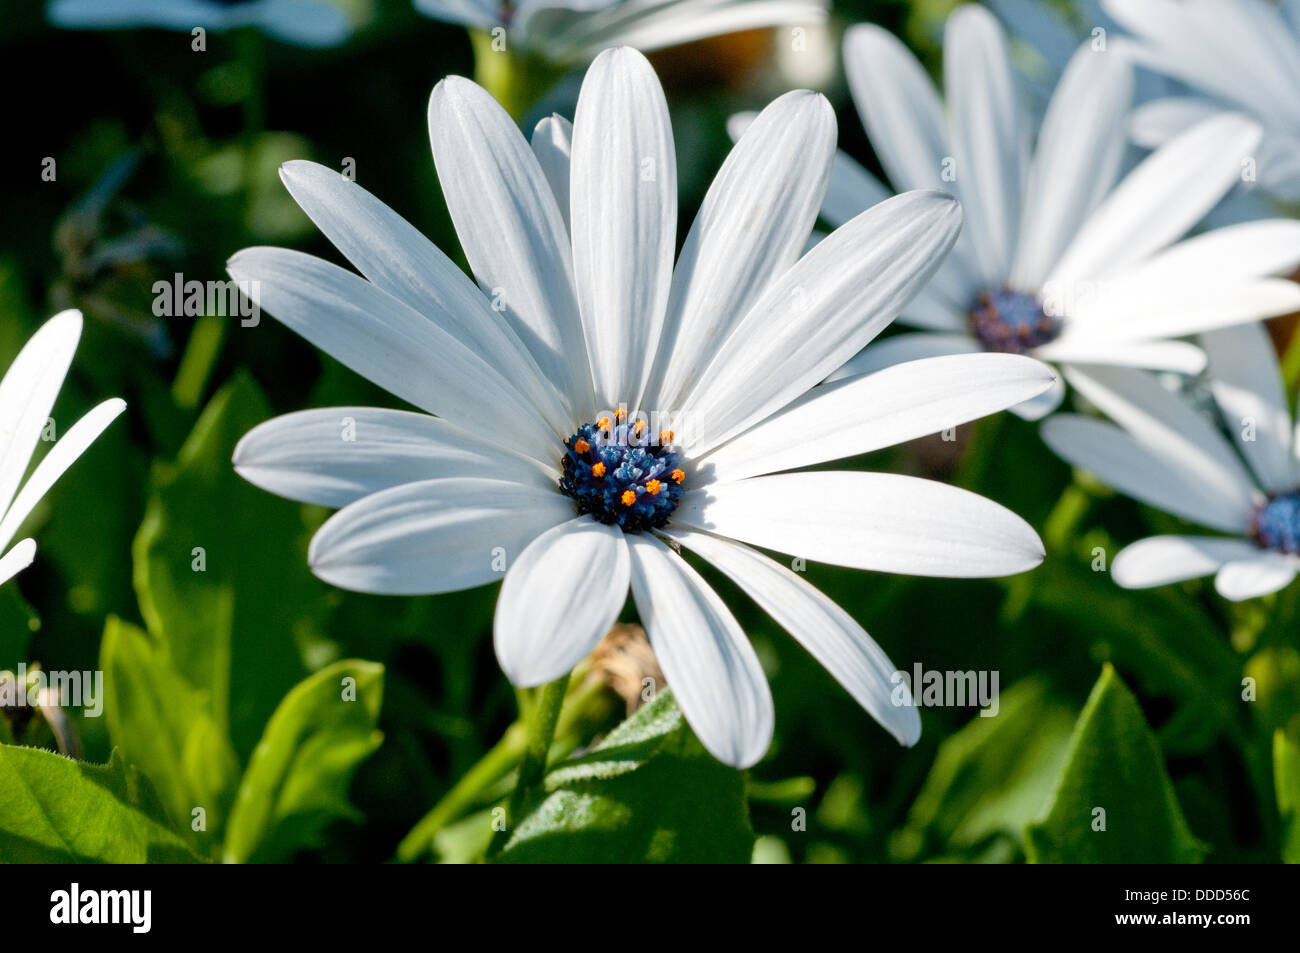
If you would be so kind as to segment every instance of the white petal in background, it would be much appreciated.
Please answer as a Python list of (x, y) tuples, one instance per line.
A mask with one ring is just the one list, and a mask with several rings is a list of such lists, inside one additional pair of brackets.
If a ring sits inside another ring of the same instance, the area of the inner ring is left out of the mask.
[(1110, 486), (1135, 499), (1198, 524), (1232, 533), (1244, 533), (1255, 509), (1249, 493), (1237, 490), (1224, 497), (1215, 485), (1204, 480), (1194, 466), (1167, 457), (1110, 422), (1074, 414), (1057, 414), (1042, 425), (1040, 433), (1045, 443), (1059, 456), (1071, 465), (1094, 475)]
[(1242, 601), (1274, 593), (1289, 585), (1297, 574), (1297, 561), (1295, 557), (1270, 552), (1258, 554), (1252, 558), (1228, 563), (1219, 570), (1215, 578), (1215, 586), (1220, 595), (1232, 601)]
[(1292, 454), (1292, 424), (1289, 406), (1275, 352), (1267, 331), (1261, 324), (1248, 324), (1240, 327), (1204, 334), (1201, 339), (1210, 363), (1210, 385), (1223, 415), (1227, 431), (1240, 452), (1245, 456), (1261, 486), (1270, 494), (1296, 490), (1296, 471)]
[(446, 421), (426, 414), (364, 407), (333, 407), (286, 414), (261, 424), (240, 439), (233, 456), (234, 468), (246, 481), (285, 498), (337, 509), (370, 494), (402, 484), (447, 477), (504, 479), (552, 490), (560, 473), (536, 460), (507, 450), (495, 434), (482, 435), (455, 427)]
[(945, 92), (952, 123), (954, 156), (964, 210), (984, 287), (998, 287), (1008, 276), (1018, 233), (1029, 146), (1028, 122), (1020, 101), (1021, 92), (1011, 66), (1005, 35), (991, 12), (973, 3), (960, 6), (947, 19), (944, 41)]
[(658, 661), (689, 724), (706, 749), (722, 762), (737, 768), (749, 768), (763, 757), (771, 741), (774, 719), (770, 689), (752, 646), (725, 604), (692, 567), (657, 538), (630, 534), (627, 539), (632, 562), (631, 587), (638, 611)]
[(567, 231), (570, 224), (571, 151), (573, 130), (572, 125), (568, 120), (556, 114), (539, 121), (534, 130), (530, 143), (539, 165), (551, 187)]
[(892, 695), (897, 687), (892, 677), (898, 669), (864, 629), (838, 605), (796, 573), (752, 549), (732, 541), (702, 533), (670, 530), (669, 535), (694, 551), (729, 577), (811, 653), (860, 705), (902, 744), (910, 747), (921, 737), (921, 719), (908, 693), (902, 706), (894, 703)]
[(1246, 117), (1225, 112), (1182, 133), (1148, 157), (1124, 179), (1083, 224), (1045, 283), (1063, 289), (1125, 268), (1166, 247), (1197, 223), (1242, 177), (1245, 162), (1253, 156), (1263, 134), (1258, 124)]
[(938, 482), (893, 474), (830, 471), (762, 476), (687, 493), (675, 513), (674, 522), (816, 561), (863, 569), (914, 575), (949, 577), (998, 577), (1024, 572), (1040, 564), (1045, 552), (1035, 531), (1017, 515), (984, 497)]
[(662, 331), (671, 280), (676, 231), (677, 183), (673, 138), (666, 100), (652, 67), (642, 54), (628, 47), (602, 52), (586, 73), (576, 110), (572, 148), (571, 221), (575, 280), (599, 409), (616, 409), (622, 402), (638, 410)]
[(407, 484), (367, 496), (337, 512), (318, 529), (309, 548), (308, 561), (316, 575), (330, 584), (353, 591), (398, 595), (433, 594), (471, 588), (500, 578), (536, 537), (573, 517), (572, 502), (555, 491), (501, 480), (449, 478)]
[(1124, 131), (1125, 118), (1133, 97), (1134, 77), (1131, 65), (1117, 53), (1095, 51), (1089, 42), (1076, 51), (1052, 96), (1040, 130), (1028, 178), (1020, 233), (1010, 273), (1010, 285), (1022, 289), (1038, 289), (1083, 223), (1115, 184), (1127, 146)]
[(1260, 496), (1250, 474), (1217, 428), (1181, 397), (1165, 388), (1154, 375), (1140, 371), (1089, 366), (1068, 368), (1064, 374), (1072, 387), (1129, 433), (1153, 455), (1186, 474), (1221, 502), (1223, 511), (1250, 512)]
[(1177, 536), (1158, 536), (1140, 540), (1124, 548), (1112, 561), (1111, 574), (1116, 583), (1125, 588), (1148, 588), (1214, 574), (1227, 562), (1250, 559), (1260, 554), (1259, 548), (1242, 538)]
[(496, 604), (494, 634), (497, 658), (508, 679), (518, 687), (532, 687), (558, 679), (588, 655), (615, 622), (627, 598), (631, 565), (624, 533), (617, 527), (602, 525), (585, 516), (562, 523), (538, 537), (521, 554), (507, 574)]

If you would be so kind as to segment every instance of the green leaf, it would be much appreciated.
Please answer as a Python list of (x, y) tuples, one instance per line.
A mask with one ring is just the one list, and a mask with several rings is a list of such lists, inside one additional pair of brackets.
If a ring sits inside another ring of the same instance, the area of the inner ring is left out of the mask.
[(107, 623), (101, 647), (101, 667), (105, 674), (106, 690), (105, 710), (110, 737), (127, 762), (147, 775), (173, 823), (190, 827), (195, 807), (204, 809), (205, 834), (219, 836), (239, 770), (233, 749), (211, 715), (208, 697), (187, 683), (170, 664), (165, 647), (154, 644), (144, 632), (111, 616)]
[(513, 832), (497, 860), (504, 862), (687, 862), (748, 863), (755, 841), (746, 809), (744, 773), (720, 764), (705, 751), (688, 727), (668, 688), (585, 754), (561, 763), (548, 773), (540, 797)]
[(1026, 824), (1042, 815), (1063, 766), (1075, 720), (1075, 710), (1054, 697), (1045, 678), (1029, 678), (999, 694), (997, 716), (975, 717), (941, 744), (931, 771), (911, 808), (906, 827), (895, 837), (893, 847), (900, 859), (913, 860), (939, 849), (947, 852), (974, 851), (995, 835), (1004, 834), (1019, 839)]
[(376, 728), (382, 700), (383, 666), (375, 663), (345, 659), (327, 667), (295, 686), (278, 706), (256, 748), (241, 783), (227, 833), (223, 859), (227, 862), (283, 860), (296, 848), (317, 844), (322, 827), (336, 818), (361, 819), (346, 799), (350, 781), (359, 764), (378, 747), (383, 737)]
[(179, 836), (145, 811), (140, 781), (115, 751), (107, 765), (90, 765), (39, 749), (0, 745), (0, 854), (7, 863), (187, 863), (199, 860)]
[(1202, 860), (1208, 848), (1191, 834), (1166, 773), (1159, 748), (1136, 700), (1109, 664), (1105, 666), (1075, 727), (1069, 757), (1046, 816), (1028, 827), (1028, 858), (1033, 863), (1196, 863)]
[(279, 700), (306, 672), (298, 647), (318, 637), (326, 608), (325, 588), (311, 575), (305, 560), (305, 531), (299, 507), (249, 485), (235, 473), (230, 463), (235, 443), (251, 428), (272, 415), (266, 401), (252, 380), (241, 372), (208, 405), (182, 449), (175, 467), (163, 467), (155, 475), (156, 487), (134, 545), (137, 593), (150, 635), (166, 648), (172, 664), (194, 687), (207, 693), (218, 728), (229, 735), (240, 758), (246, 758)]
[(1282, 824), (1282, 842), (1281, 853), (1283, 861), (1290, 864), (1300, 863), (1300, 746), (1291, 741), (1280, 728), (1274, 734), (1274, 773), (1277, 802)]

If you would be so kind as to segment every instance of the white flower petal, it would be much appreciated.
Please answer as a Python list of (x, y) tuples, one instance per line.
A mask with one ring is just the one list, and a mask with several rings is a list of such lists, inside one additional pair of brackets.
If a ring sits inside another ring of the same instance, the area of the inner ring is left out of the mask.
[(495, 0), (414, 0), (415, 8), (425, 15), (441, 21), (481, 29), (488, 29), (502, 22), (498, 14), (499, 3)]
[(682, 398), (694, 387), (706, 365), (776, 275), (782, 275), (801, 255), (823, 199), (835, 149), (836, 131), (834, 112), (822, 95), (799, 90), (778, 98), (758, 116), (729, 155), (710, 188), (678, 258), (648, 405), (661, 410), (680, 407)]
[(1224, 111), (1224, 107), (1212, 100), (1199, 96), (1171, 96), (1143, 103), (1134, 109), (1128, 119), (1129, 135), (1137, 144), (1146, 148), (1156, 148), (1183, 132), (1208, 118)]
[(446, 478), (401, 485), (366, 497), (338, 511), (314, 534), (307, 558), (316, 575), (332, 585), (358, 592), (400, 595), (433, 594), (471, 588), (500, 578), (531, 542), (552, 527), (574, 518), (572, 502), (556, 491), (496, 479)]
[(1293, 491), (1296, 487), (1292, 450), (1291, 415), (1275, 352), (1267, 331), (1259, 323), (1203, 334), (1201, 340), (1209, 359), (1211, 388), (1225, 419), (1228, 432), (1236, 440), (1238, 448), (1248, 461), (1261, 486), (1271, 494)]
[(0, 382), (0, 515), (7, 510), (29, 464), (74, 355), (82, 328), (82, 316), (78, 310), (66, 310), (52, 317), (28, 340)]
[(1225, 112), (1191, 128), (1150, 155), (1118, 185), (1082, 226), (1045, 283), (1065, 289), (1110, 271), (1120, 270), (1167, 246), (1194, 225), (1240, 180), (1243, 160), (1251, 156), (1259, 144), (1262, 133), (1258, 123), (1239, 115)]
[(17, 532), (22, 523), (53, 485), (125, 408), (125, 402), (116, 397), (98, 405), (75, 423), (42, 459), (15, 498), (0, 522), (0, 549), (4, 548)]
[(870, 23), (850, 27), (845, 33), (843, 59), (850, 91), (873, 147), (893, 186), (900, 191), (919, 189), (943, 189), (949, 186), (941, 180), (942, 159), (951, 154), (944, 115), (936, 90), (921, 64), (902, 42), (883, 28)]
[(935, 192), (911, 192), (885, 201), (833, 232), (770, 286), (714, 356), (696, 389), (683, 403), (690, 427), (683, 441), (696, 454), (705, 452), (788, 403), (854, 356), (898, 313), (934, 273), (955, 240), (960, 224), (960, 207), (951, 197)]
[(36, 549), (35, 541), (29, 538), (19, 542), (0, 558), (0, 584), (7, 582), (32, 563), (35, 557)]
[(1297, 563), (1294, 557), (1289, 557), (1279, 553), (1263, 553), (1252, 558), (1228, 563), (1219, 570), (1215, 578), (1215, 586), (1220, 595), (1232, 601), (1241, 601), (1266, 595), (1279, 591), (1291, 583), (1297, 574)]
[(1139, 441), (1123, 429), (1105, 421), (1073, 414), (1057, 414), (1042, 425), (1041, 438), (1059, 456), (1071, 465), (1091, 473), (1109, 485), (1135, 499), (1198, 524), (1233, 533), (1244, 533), (1251, 519), (1255, 506), (1248, 493), (1238, 490), (1227, 496), (1201, 478), (1197, 470)]
[(642, 621), (658, 661), (686, 719), (705, 748), (719, 760), (736, 768), (748, 768), (761, 759), (771, 742), (774, 719), (771, 694), (754, 650), (725, 604), (694, 569), (657, 538), (641, 535), (627, 536), (632, 565), (631, 588)]
[(822, 217), (834, 227), (839, 227), (869, 208), (889, 198), (893, 193), (859, 163), (842, 151), (837, 151), (831, 169), (831, 173), (821, 211)]
[(1216, 573), (1228, 561), (1254, 558), (1261, 551), (1249, 541), (1238, 538), (1182, 536), (1158, 536), (1144, 539), (1127, 546), (1115, 557), (1111, 567), (1112, 577), (1119, 586), (1131, 589), (1156, 587)]
[(496, 605), (493, 639), (499, 664), (512, 683), (521, 687), (534, 687), (558, 679), (588, 655), (615, 622), (627, 598), (631, 564), (624, 533), (616, 527), (603, 525), (586, 516), (565, 522), (538, 536), (520, 555), (505, 577)]
[(433, 322), (485, 359), (524, 394), (559, 434), (570, 433), (575, 410), (556, 392), (514, 330), (494, 311), (476, 285), (438, 248), (383, 203), (340, 173), (315, 163), (294, 160), (281, 167), (281, 177), (294, 199), (347, 259), (372, 283)]
[(495, 367), (439, 326), (364, 279), (331, 263), (289, 249), (254, 248), (241, 251), (227, 263), (231, 277), (245, 284), (260, 307), (341, 363), (397, 396), (467, 429), (478, 428), (514, 442), (517, 448), (541, 460), (555, 459), (559, 437), (543, 417)]
[(962, 200), (980, 274), (986, 287), (997, 287), (1008, 275), (1018, 232), (1028, 153), (1028, 131), (1019, 100), (1020, 93), (1011, 66), (1003, 31), (991, 12), (972, 3), (960, 6), (948, 17), (944, 40), (945, 92), (953, 123), (953, 147)]
[(569, 396), (583, 421), (595, 412), (590, 366), (572, 278), (573, 267), (569, 234), (550, 187), (536, 157), (511, 118), (487, 92), (465, 78), (449, 77), (436, 85), (429, 103), (430, 141), (444, 197), (470, 267), (483, 289), (504, 308), (503, 314), (560, 392)]
[(905, 746), (914, 745), (921, 735), (920, 716), (909, 695), (904, 705), (893, 703), (895, 665), (862, 627), (830, 598), (789, 569), (750, 548), (726, 539), (697, 532), (670, 529), (668, 534), (721, 570), (810, 652), (868, 713)]
[(1260, 494), (1238, 456), (1215, 426), (1180, 397), (1164, 387), (1154, 375), (1140, 371), (1092, 366), (1073, 366), (1065, 370), (1067, 381), (1083, 396), (1169, 465), (1185, 472), (1207, 491), (1218, 497), (1225, 512), (1239, 513), (1251, 509)]
[(812, 560), (856, 568), (915, 575), (950, 577), (987, 577), (1011, 575), (1032, 569), (1043, 560), (1044, 551), (1036, 532), (1018, 516), (990, 500), (946, 484), (894, 474), (830, 471), (763, 476), (686, 493), (673, 517), (675, 522)]
[(666, 101), (655, 73), (643, 55), (628, 47), (603, 52), (588, 69), (577, 106), (572, 149), (572, 227), (575, 279), (599, 409), (614, 410), (623, 402), (638, 410), (660, 337), (672, 276), (677, 210), (677, 182), (673, 139)]
[(290, 499), (338, 509), (375, 492), (408, 483), (447, 477), (471, 477), (506, 480), (553, 489), (559, 472), (529, 457), (509, 452), (494, 434), (482, 435), (456, 427), (447, 421), (424, 414), (366, 407), (338, 407), (302, 411), (277, 417), (254, 428), (239, 441), (233, 456), (234, 469), (245, 479), (262, 489)]
[(1062, 364), (1077, 363), (1171, 371), (1191, 375), (1199, 374), (1205, 368), (1207, 361), (1204, 351), (1195, 345), (1181, 341), (1150, 341), (1110, 340), (1100, 335), (1084, 336), (1063, 337), (1033, 350), (1032, 355), (1038, 359)]
[(567, 230), (570, 220), (571, 152), (573, 129), (572, 124), (562, 116), (556, 114), (540, 120), (535, 128), (530, 143), (539, 164), (553, 192)]
[(694, 463), (696, 475), (710, 482), (724, 482), (854, 456), (938, 432), (1005, 409), (1048, 389), (1056, 378), (1051, 368), (1031, 358), (1006, 354), (970, 354), (928, 358), (886, 368), (870, 374), (820, 386)]
[(1130, 64), (1117, 54), (1095, 51), (1090, 44), (1085, 44), (1073, 56), (1050, 101), (1040, 132), (1028, 179), (1020, 234), (1011, 271), (1010, 284), (1015, 288), (1038, 289), (1084, 221), (1110, 191), (1119, 173), (1126, 147), (1123, 134), (1124, 119), (1133, 97), (1134, 77)]
[(1050, 387), (1041, 394), (1013, 406), (1008, 409), (1024, 420), (1032, 422), (1040, 420), (1054, 412), (1060, 405), (1064, 398), (1066, 388), (1063, 378), (1058, 376)]
[(849, 378), (872, 373), (888, 367), (908, 362), (949, 355), (983, 353), (983, 348), (974, 337), (962, 334), (945, 334), (917, 332), (899, 334), (880, 340), (874, 341), (825, 379), (826, 384)]

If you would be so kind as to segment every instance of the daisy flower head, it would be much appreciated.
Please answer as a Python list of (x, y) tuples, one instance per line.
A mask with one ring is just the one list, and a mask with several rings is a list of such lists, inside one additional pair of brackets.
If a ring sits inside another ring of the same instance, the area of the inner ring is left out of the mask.
[(24, 482), (32, 458), (42, 438), (52, 434), (50, 413), (72, 361), (82, 330), (82, 315), (76, 310), (61, 312), (45, 323), (24, 346), (0, 382), (0, 554), (0, 584), (9, 580), (33, 561), (37, 545), (29, 537), (8, 548), (20, 527), (55, 482), (125, 408), (125, 402), (116, 398), (105, 401), (86, 414), (57, 441)]
[(354, 182), (311, 162), (288, 163), (282, 177), (297, 201), (361, 274), (285, 249), (245, 249), (228, 263), (232, 277), (252, 281), (262, 309), (344, 363), (427, 413), (343, 407), (290, 414), (254, 428), (237, 447), (233, 464), (246, 479), (274, 493), (339, 509), (315, 534), (308, 559), (318, 577), (346, 589), (393, 594), (439, 593), (502, 581), (493, 636), (502, 669), (517, 686), (543, 685), (568, 673), (616, 622), (630, 591), (657, 658), (690, 724), (710, 752), (729, 765), (748, 766), (764, 755), (772, 732), (772, 699), (756, 655), (729, 609), (681, 553), (689, 549), (732, 579), (810, 651), (899, 740), (910, 745), (920, 733), (916, 710), (890, 702), (892, 665), (860, 625), (795, 572), (751, 546), (860, 569), (969, 578), (1019, 573), (1042, 561), (1042, 543), (1022, 519), (982, 497), (940, 483), (876, 472), (780, 472), (860, 454), (1003, 409), (1052, 385), (1048, 367), (1017, 355), (962, 355), (897, 367), (835, 386), (817, 384), (870, 341), (931, 276), (958, 235), (961, 211), (951, 196), (922, 190), (893, 198), (857, 216), (801, 258), (829, 177), (837, 133), (826, 99), (804, 90), (783, 95), (762, 113), (726, 159), (676, 259), (676, 167), (668, 107), (646, 57), (626, 46), (601, 53), (586, 74), (572, 125), (557, 116), (541, 121), (529, 144), (499, 103), (471, 81), (452, 76), (436, 86), (428, 108), (432, 150), (448, 208), (477, 285), (416, 230)]
[(330, 48), (343, 44), (351, 35), (352, 27), (344, 11), (329, 0), (50, 0), (46, 12), (51, 24), (68, 29), (112, 29), (155, 28), (185, 32), (200, 28), (220, 33), (239, 28), (252, 27), (283, 43), (310, 48)]
[(1264, 128), (1264, 137), (1257, 154), (1259, 188), (1285, 202), (1300, 203), (1300, 0), (1282, 0), (1281, 6), (1264, 0), (1103, 0), (1104, 9), (1132, 35), (1131, 50), (1137, 63), (1189, 86), (1193, 95), (1167, 96), (1142, 105), (1132, 116), (1130, 130), (1137, 143), (1154, 148), (1208, 117), (1232, 109), (1255, 117)]
[(786, 25), (816, 24), (826, 20), (826, 0), (516, 0), (413, 0), (417, 10), (435, 19), (483, 31), (504, 30), (509, 45), (559, 64), (588, 62), (604, 48), (624, 45), (648, 51), (745, 30)]
[(1208, 414), (1190, 396), (1167, 389), (1155, 375), (1140, 371), (1077, 366), (1068, 371), (1071, 385), (1114, 421), (1062, 413), (1043, 423), (1042, 437), (1059, 456), (1135, 499), (1228, 536), (1154, 536), (1129, 545), (1115, 557), (1111, 569), (1115, 582), (1126, 588), (1147, 588), (1213, 574), (1218, 592), (1234, 602), (1267, 594), (1288, 586), (1300, 568), (1300, 453), (1276, 356), (1267, 331), (1258, 323), (1208, 332), (1200, 337), (1209, 359), (1208, 376), (1214, 414)]
[[(1212, 231), (1179, 241), (1239, 181), (1261, 138), (1259, 123), (1237, 113), (1214, 116), (1180, 133), (1120, 179), (1126, 140), (1123, 129), (1133, 92), (1133, 66), (1115, 46), (1078, 48), (1052, 96), (1036, 138), (998, 21), (983, 7), (963, 5), (947, 21), (944, 43), (945, 106), (915, 56), (893, 35), (875, 25), (855, 25), (845, 35), (844, 59), (851, 92), (881, 164), (898, 189), (946, 188), (962, 201), (967, 228), (933, 281), (904, 309), (899, 319), (922, 330), (891, 338), (836, 373), (839, 379), (909, 358), (980, 350), (1028, 354), (1056, 364), (1097, 363), (1197, 373), (1204, 367), (1204, 353), (1180, 336), (1300, 310), (1300, 286), (1277, 277), (1300, 265), (1300, 240), (1294, 222), (1264, 221)], [(822, 215), (836, 225), (889, 192), (865, 170), (841, 154)], [(1055, 410), (1064, 394), (1061, 386), (1015, 411), (1033, 420)]]

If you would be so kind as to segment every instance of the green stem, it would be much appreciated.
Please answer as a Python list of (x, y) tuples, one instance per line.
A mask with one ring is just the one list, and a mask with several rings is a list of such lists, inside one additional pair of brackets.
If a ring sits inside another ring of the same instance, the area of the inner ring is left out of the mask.
[(1064, 553), (1072, 551), (1078, 528), (1090, 509), (1093, 499), (1092, 495), (1081, 483), (1076, 472), (1070, 485), (1064, 490), (1044, 524), (1043, 539), (1049, 549), (1059, 553)]
[(555, 735), (560, 713), (567, 690), (570, 676), (566, 675), (542, 687), (537, 691), (527, 716), (527, 737), (523, 757), (520, 762), (516, 787), (509, 804), (508, 823), (512, 825), (517, 822), (530, 794), (540, 783), (544, 775), (548, 757)]
[(512, 50), (501, 40), (484, 31), (472, 30), (470, 35), (475, 61), (474, 79), (502, 105), (516, 122), (522, 122), (527, 112), (555, 82), (563, 72), (540, 58)]

